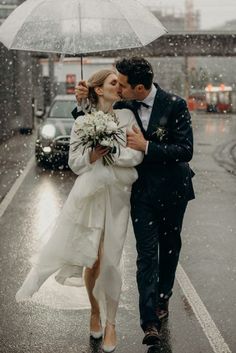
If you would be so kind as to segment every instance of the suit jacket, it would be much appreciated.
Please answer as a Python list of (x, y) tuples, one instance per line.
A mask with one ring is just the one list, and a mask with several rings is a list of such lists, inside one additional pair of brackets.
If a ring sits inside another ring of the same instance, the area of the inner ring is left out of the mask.
[[(144, 136), (149, 142), (148, 150), (141, 164), (136, 167), (138, 172), (139, 177), (133, 186), (132, 193), (133, 200), (141, 195), (152, 202), (154, 206), (162, 208), (177, 204), (183, 201), (185, 202), (194, 198), (194, 194), (192, 182), (193, 172), (190, 168), (188, 162), (192, 159), (193, 151), (193, 137), (191, 123), (191, 118), (185, 100), (175, 95), (166, 92), (156, 85), (157, 90), (148, 126), (147, 131), (143, 128), (141, 120), (135, 107), (135, 101), (122, 101), (115, 104), (114, 108), (119, 109), (125, 108), (132, 110), (136, 118), (138, 124)], [(75, 118), (82, 113), (74, 109), (72, 114)]]

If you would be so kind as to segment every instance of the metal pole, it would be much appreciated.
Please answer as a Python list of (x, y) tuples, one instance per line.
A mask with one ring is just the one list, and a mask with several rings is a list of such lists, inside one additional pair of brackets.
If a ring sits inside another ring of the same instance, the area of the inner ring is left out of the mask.
[(188, 99), (189, 95), (189, 81), (188, 64), (188, 57), (186, 56), (184, 56), (184, 93), (185, 99)]
[(53, 100), (55, 94), (54, 89), (54, 54), (49, 54), (48, 59), (48, 64), (49, 78), (50, 94), (50, 105), (52, 101), (52, 98)]

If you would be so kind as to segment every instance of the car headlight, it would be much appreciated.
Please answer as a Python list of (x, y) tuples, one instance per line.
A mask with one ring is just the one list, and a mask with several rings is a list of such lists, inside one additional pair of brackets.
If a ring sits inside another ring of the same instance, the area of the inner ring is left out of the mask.
[(49, 139), (54, 138), (56, 133), (56, 129), (54, 125), (50, 124), (45, 124), (47, 125), (44, 125), (41, 131), (41, 134), (43, 138)]

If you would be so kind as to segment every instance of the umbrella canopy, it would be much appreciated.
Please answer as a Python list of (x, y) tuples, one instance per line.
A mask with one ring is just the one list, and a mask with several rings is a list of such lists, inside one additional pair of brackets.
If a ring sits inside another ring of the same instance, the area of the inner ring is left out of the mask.
[(167, 31), (155, 16), (136, 0), (27, 0), (23, 4), (16, 8), (0, 27), (0, 41), (9, 49), (35, 51), (68, 54), (85, 54), (104, 51), (139, 47), (144, 46), (153, 41), (165, 33)]

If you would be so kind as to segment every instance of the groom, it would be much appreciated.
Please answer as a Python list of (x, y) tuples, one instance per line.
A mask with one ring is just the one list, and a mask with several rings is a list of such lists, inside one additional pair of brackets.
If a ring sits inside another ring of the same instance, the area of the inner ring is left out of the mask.
[[(115, 64), (118, 72), (119, 94), (124, 100), (115, 104), (115, 108), (120, 109), (126, 108), (132, 110), (136, 118), (139, 129), (133, 126), (133, 131), (127, 135), (128, 147), (145, 152), (143, 161), (137, 168), (139, 177), (133, 185), (131, 199), (131, 214), (136, 240), (137, 254), (137, 280), (139, 295), (140, 323), (145, 335), (142, 344), (152, 345), (158, 343), (160, 336), (161, 321), (168, 316), (168, 305), (172, 292), (181, 246), (181, 231), (184, 214), (189, 200), (195, 198), (191, 179), (194, 174), (187, 163), (192, 159), (193, 149), (193, 139), (190, 115), (185, 102), (182, 98), (164, 91), (157, 84), (153, 84), (153, 69), (148, 61), (140, 57), (135, 57), (128, 59), (121, 59)], [(78, 100), (87, 96), (87, 89), (80, 85), (77, 96)], [(71, 113), (77, 118), (77, 108)]]

